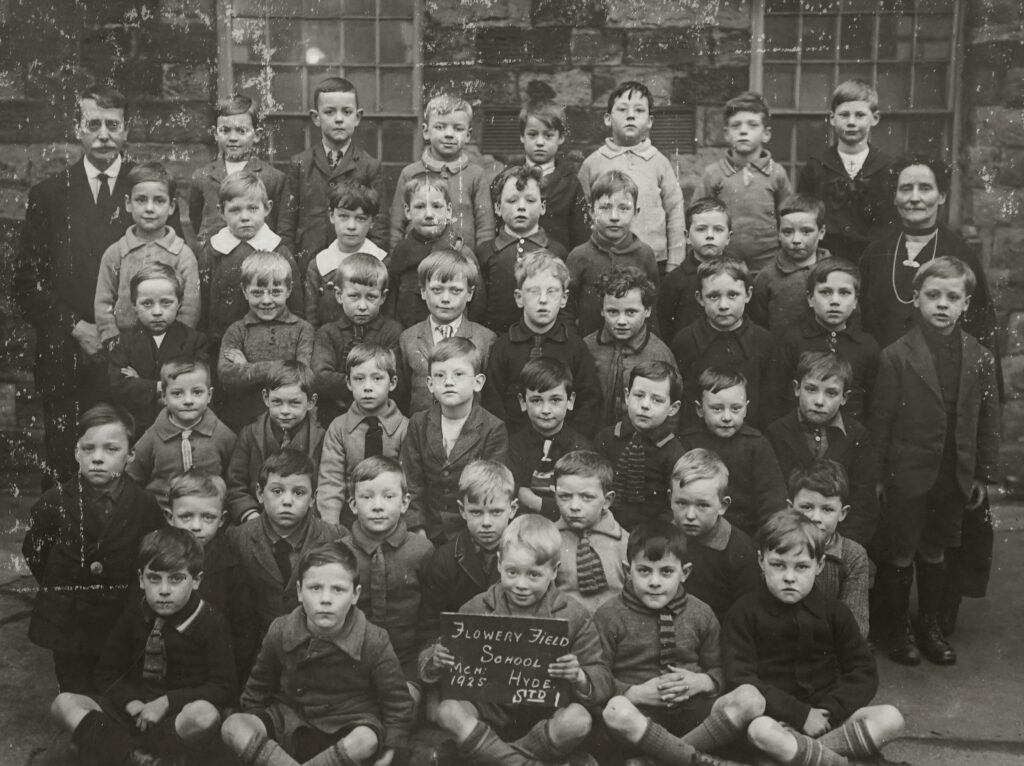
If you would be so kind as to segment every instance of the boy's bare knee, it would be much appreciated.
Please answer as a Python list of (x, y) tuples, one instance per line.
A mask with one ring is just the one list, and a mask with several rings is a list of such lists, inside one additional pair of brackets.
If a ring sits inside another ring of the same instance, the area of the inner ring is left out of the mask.
[(461, 728), (467, 721), (472, 716), (470, 712), (462, 702), (458, 700), (444, 700), (439, 705), (437, 709), (437, 724), (442, 728), (450, 732)]
[(581, 705), (577, 703), (572, 703), (565, 708), (558, 710), (550, 720), (549, 729), (550, 736), (560, 744), (584, 740), (590, 733), (592, 726), (592, 719), (588, 711)]
[(346, 752), (351, 759), (357, 762), (369, 761), (376, 753), (380, 742), (375, 732), (367, 726), (358, 726), (343, 738), (343, 745)]
[(747, 730), (747, 737), (749, 742), (759, 749), (767, 749), (770, 745), (776, 732), (777, 723), (772, 718), (765, 716), (759, 716), (749, 723)]
[(766, 705), (764, 697), (753, 685), (745, 684), (738, 687), (721, 699), (723, 700), (726, 714), (731, 720), (737, 723), (747, 722), (763, 715)]
[(266, 730), (259, 719), (252, 715), (241, 713), (237, 713), (228, 717), (221, 727), (221, 736), (224, 743), (235, 752), (242, 752), (248, 744), (252, 736), (260, 734), (266, 735)]
[(902, 714), (895, 706), (889, 705), (878, 706), (877, 719), (880, 729), (881, 739), (885, 742), (901, 736), (905, 729), (905, 720)]
[(621, 731), (629, 726), (635, 719), (636, 715), (641, 715), (636, 707), (624, 696), (616, 696), (609, 701), (602, 712), (602, 718), (607, 727), (614, 731)]
[(57, 694), (50, 707), (50, 714), (53, 720), (63, 725), (72, 732), (90, 711), (101, 711), (100, 706), (91, 698), (83, 695), (67, 692)]
[(214, 706), (208, 702), (200, 700), (185, 705), (175, 719), (175, 727), (178, 734), (186, 738), (198, 736), (214, 730), (220, 725), (220, 714)]

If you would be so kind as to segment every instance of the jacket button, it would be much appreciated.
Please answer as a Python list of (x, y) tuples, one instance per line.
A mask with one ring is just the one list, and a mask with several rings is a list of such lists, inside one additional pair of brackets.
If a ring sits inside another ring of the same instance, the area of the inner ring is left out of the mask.
[(335, 180), (330, 180), (329, 182), (329, 186), (332, 187), (336, 187), (337, 183)]

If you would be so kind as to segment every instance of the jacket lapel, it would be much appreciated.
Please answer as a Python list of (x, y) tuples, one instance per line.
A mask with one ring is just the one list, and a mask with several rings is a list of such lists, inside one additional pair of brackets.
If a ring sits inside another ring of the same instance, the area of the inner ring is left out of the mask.
[(477, 445), (481, 437), (481, 408), (475, 405), (447, 459), (451, 463), (456, 463), (464, 455)]
[(903, 342), (907, 343), (909, 350), (908, 361), (911, 368), (924, 380), (941, 403), (942, 395), (937, 373), (934, 362), (928, 349), (927, 344), (919, 328), (914, 327), (905, 337)]

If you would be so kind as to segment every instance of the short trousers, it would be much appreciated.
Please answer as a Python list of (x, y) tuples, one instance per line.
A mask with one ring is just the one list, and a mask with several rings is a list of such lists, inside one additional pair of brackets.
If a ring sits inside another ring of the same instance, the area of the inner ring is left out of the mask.
[(326, 732), (305, 720), (292, 708), (278, 701), (264, 708), (250, 712), (264, 724), (268, 738), (275, 740), (286, 752), (301, 763), (311, 759), (316, 755), (342, 739), (360, 725), (371, 729), (377, 737), (378, 745), (377, 756), (382, 751), (384, 734), (381, 722), (375, 716), (369, 715), (354, 718), (333, 732)]

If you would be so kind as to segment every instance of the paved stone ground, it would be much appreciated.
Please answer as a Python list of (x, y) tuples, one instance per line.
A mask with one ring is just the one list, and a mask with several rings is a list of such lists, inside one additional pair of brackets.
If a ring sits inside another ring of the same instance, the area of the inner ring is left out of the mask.
[[(907, 737), (887, 747), (885, 763), (918, 766), (1021, 766), (1024, 762), (1024, 716), (1020, 715), (1024, 696), (1024, 606), (1024, 506), (1003, 506), (998, 509), (996, 567), (988, 599), (965, 601), (954, 643), (961, 658), (956, 666), (941, 669), (926, 664), (916, 668), (897, 666), (884, 657), (878, 659), (882, 684), (877, 700), (894, 703), (904, 712), (908, 723)], [(45, 711), (55, 691), (49, 655), (28, 642), (25, 635), (34, 584), (18, 554), (32, 497), (0, 497), (0, 654), (0, 766), (73, 766), (77, 762), (68, 749), (68, 739), (50, 721)], [(437, 730), (425, 729), (414, 737), (411, 765), (425, 765), (430, 749), (441, 738)]]

